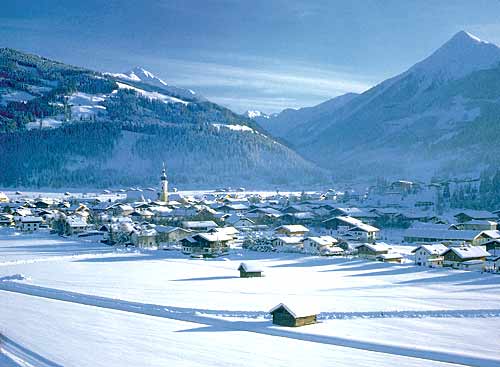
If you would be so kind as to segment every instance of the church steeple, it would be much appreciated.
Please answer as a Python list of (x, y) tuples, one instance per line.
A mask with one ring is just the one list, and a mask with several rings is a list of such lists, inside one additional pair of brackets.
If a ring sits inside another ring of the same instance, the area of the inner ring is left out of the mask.
[(161, 179), (161, 188), (159, 200), (163, 202), (168, 202), (168, 182), (166, 172), (165, 164), (163, 161), (163, 167), (161, 176), (160, 181)]

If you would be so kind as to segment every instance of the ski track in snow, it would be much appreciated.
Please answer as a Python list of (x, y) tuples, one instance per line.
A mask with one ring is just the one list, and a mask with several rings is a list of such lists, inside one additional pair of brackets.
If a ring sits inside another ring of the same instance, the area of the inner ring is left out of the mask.
[(0, 334), (0, 366), (5, 367), (64, 367), (22, 346), (4, 335)]
[[(0, 290), (32, 296), (102, 308), (147, 315), (200, 324), (205, 326), (184, 331), (244, 331), (318, 343), (422, 359), (463, 365), (483, 367), (496, 366), (500, 365), (500, 359), (491, 359), (471, 356), (466, 354), (454, 353), (442, 351), (407, 347), (339, 337), (298, 332), (270, 325), (268, 312), (254, 311), (236, 311), (208, 310), (166, 306), (128, 301), (73, 292), (43, 287), (3, 280), (0, 284)], [(326, 312), (319, 315), (319, 319), (380, 318), (465, 317), (471, 318), (478, 317), (500, 317), (500, 309), (477, 309), (469, 310), (400, 311), (378, 312)], [(22, 347), (4, 336), (1, 340), (4, 352), (11, 359), (26, 362), (25, 366), (31, 366), (31, 360), (35, 366), (50, 367), (60, 366)], [(247, 321), (243, 320), (233, 321), (221, 319), (216, 317), (236, 317), (261, 321)]]

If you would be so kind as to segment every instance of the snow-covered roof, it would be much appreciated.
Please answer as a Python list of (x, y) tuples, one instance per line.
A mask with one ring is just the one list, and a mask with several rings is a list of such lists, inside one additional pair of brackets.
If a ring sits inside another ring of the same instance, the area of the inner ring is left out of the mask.
[(319, 315), (319, 310), (309, 302), (305, 303), (293, 302), (294, 303), (287, 302), (285, 303), (280, 303), (271, 309), (268, 313), (273, 313), (282, 307), (295, 318), (305, 317), (313, 315)]
[(496, 230), (486, 230), (481, 232), (480, 235), (484, 235), (493, 239), (500, 239), (500, 231)]
[(236, 228), (232, 227), (218, 227), (210, 230), (211, 233), (215, 233), (213, 232), (224, 234), (230, 236), (238, 234), (239, 232)]
[(422, 228), (411, 228), (407, 229), (404, 233), (404, 237), (415, 238), (431, 239), (442, 240), (464, 240), (471, 241), (481, 232), (476, 230), (465, 230), (429, 229), (424, 227)]
[(245, 272), (261, 272), (263, 271), (262, 268), (261, 268), (254, 264), (250, 264), (245, 262), (242, 262), (239, 267), (238, 269), (239, 271), (241, 267)]
[(38, 223), (42, 222), (43, 218), (35, 216), (23, 216), (25, 217), (21, 217), (21, 219), (20, 219), (22, 223)]
[(385, 254), (381, 254), (377, 256), (379, 258), (384, 260), (399, 259), (403, 258), (403, 255), (402, 255), (398, 253), (389, 253)]
[(281, 229), (285, 229), (284, 230), (292, 233), (301, 232), (309, 232), (309, 229), (306, 227), (302, 225), (283, 225), (277, 228), (276, 227), (276, 231)]
[(330, 236), (314, 236), (312, 237), (307, 237), (307, 240), (313, 241), (314, 242), (318, 244), (318, 245), (325, 246), (331, 245), (335, 243), (338, 243), (338, 240)]
[(213, 221), (183, 221), (182, 224), (183, 227), (188, 228), (201, 228), (214, 227), (212, 228), (218, 227), (216, 223)]
[(425, 245), (421, 245), (413, 250), (412, 251), (413, 254), (421, 248), (431, 255), (441, 255), (448, 250), (448, 247), (442, 244), (429, 244)]
[(225, 241), (229, 241), (233, 238), (228, 236), (228, 235), (221, 233), (200, 233), (194, 236), (195, 237), (200, 237), (204, 239), (209, 242)]
[(454, 216), (456, 217), (462, 214), (474, 219), (494, 219), (498, 216), (488, 211), (480, 210), (463, 210), (458, 213)]
[(454, 252), (456, 255), (462, 259), (484, 257), (490, 256), (490, 253), (489, 253), (481, 247), (477, 246), (468, 246), (466, 247), (452, 247), (446, 252), (450, 251)]
[(378, 242), (374, 243), (364, 243), (358, 246), (358, 248), (362, 246), (364, 246), (375, 252), (387, 251), (389, 250), (389, 246), (386, 243), (382, 242)]
[(359, 223), (361, 224), (358, 224), (354, 227), (350, 229), (350, 231), (354, 231), (371, 232), (378, 232), (379, 230), (379, 229), (375, 227), (364, 223)]

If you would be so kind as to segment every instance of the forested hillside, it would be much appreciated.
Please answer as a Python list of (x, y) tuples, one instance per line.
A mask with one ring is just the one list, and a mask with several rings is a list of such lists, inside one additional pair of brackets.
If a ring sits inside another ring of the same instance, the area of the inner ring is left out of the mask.
[(25, 54), (11, 49), (0, 49), (0, 175), (0, 186), (16, 187), (109, 187), (156, 184), (162, 161), (167, 163), (171, 182), (184, 187), (208, 187), (215, 185), (269, 186), (323, 182), (328, 179), (328, 175), (284, 145), (267, 136), (259, 126), (249, 119), (180, 88), (152, 85), (139, 81), (124, 80), (117, 77), (63, 64), (37, 56)]

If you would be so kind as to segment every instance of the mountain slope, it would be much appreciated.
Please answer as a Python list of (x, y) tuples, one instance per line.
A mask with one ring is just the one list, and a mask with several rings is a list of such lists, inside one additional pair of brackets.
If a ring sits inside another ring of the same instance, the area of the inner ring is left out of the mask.
[[(499, 102), (495, 90), (499, 72), (500, 50), (497, 46), (480, 40), (465, 32), (460, 32), (430, 56), (399, 75), (383, 82), (349, 101), (340, 107), (329, 109), (320, 115), (304, 120), (281, 136), (292, 144), (302, 154), (326, 168), (334, 170), (336, 176), (342, 178), (385, 176), (396, 177), (429, 178), (433, 176), (460, 175), (475, 175), (480, 170), (499, 163), (497, 159), (484, 161), (484, 157), (493, 150), (483, 131), (500, 130), (499, 122), (491, 120), (492, 111), (497, 109)], [(475, 125), (476, 136), (481, 136), (483, 140), (466, 142), (457, 139), (471, 129)], [(489, 125), (480, 121), (489, 120)]]
[(295, 110), (296, 109), (286, 109), (279, 113), (279, 114), (267, 115), (253, 113), (249, 117), (253, 118), (256, 122), (268, 131), (274, 136), (281, 137), (286, 137), (289, 131), (306, 121), (318, 119), (325, 113), (331, 113), (337, 110), (356, 97), (359, 94), (353, 93), (347, 93), (324, 102), (318, 105), (311, 107), (306, 107)]
[(9, 49), (0, 49), (0, 132), (0, 156), (10, 158), (0, 160), (0, 186), (55, 187), (96, 187), (126, 185), (151, 185), (156, 183), (159, 170), (163, 160), (167, 163), (173, 183), (186, 186), (239, 185), (277, 185), (316, 181), (326, 178), (325, 173), (282, 144), (267, 136), (260, 127), (251, 120), (190, 93), (184, 96), (177, 93), (182, 88), (152, 85), (141, 80), (133, 80), (71, 66)]

